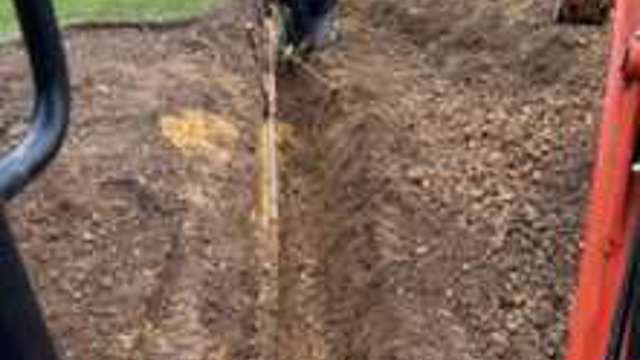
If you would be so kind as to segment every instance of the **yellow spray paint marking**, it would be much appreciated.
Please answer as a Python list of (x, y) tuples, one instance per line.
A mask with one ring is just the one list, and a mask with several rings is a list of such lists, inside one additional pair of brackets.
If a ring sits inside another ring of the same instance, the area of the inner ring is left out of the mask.
[(257, 207), (256, 212), (260, 220), (263, 224), (264, 228), (268, 228), (272, 225), (276, 224), (278, 216), (278, 166), (277, 161), (278, 155), (276, 147), (278, 142), (277, 138), (278, 134), (275, 124), (267, 123), (260, 126), (257, 136), (257, 150), (256, 154), (257, 158)]
[(511, 22), (521, 21), (527, 19), (527, 12), (529, 4), (525, 2), (513, 2), (506, 6), (505, 12), (507, 16), (507, 20)]
[(224, 160), (228, 160), (231, 151), (238, 139), (239, 135), (238, 129), (231, 122), (219, 115), (202, 111), (190, 110), (186, 110), (177, 115), (173, 115), (162, 117), (160, 122), (162, 133), (171, 143), (185, 155), (214, 155)]
[(261, 124), (256, 135), (257, 144), (256, 205), (253, 216), (257, 223), (256, 232), (255, 260), (258, 265), (257, 280), (258, 287), (255, 324), (257, 331), (256, 341), (260, 359), (271, 360), (277, 360), (277, 340), (279, 324), (280, 285), (279, 287), (280, 265), (279, 215), (278, 152), (278, 133), (274, 120)]
[(272, 124), (261, 124), (257, 132), (257, 148), (256, 155), (257, 167), (256, 188), (257, 194), (256, 196), (257, 202), (253, 212), (253, 218), (277, 218), (278, 187), (277, 180), (279, 167), (287, 160), (286, 155), (290, 148), (296, 146), (296, 129), (292, 124), (280, 122)]

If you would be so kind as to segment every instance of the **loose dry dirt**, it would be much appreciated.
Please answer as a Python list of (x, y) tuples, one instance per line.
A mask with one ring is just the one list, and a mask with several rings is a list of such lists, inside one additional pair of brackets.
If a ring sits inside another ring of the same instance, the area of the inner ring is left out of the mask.
[[(374, 360), (561, 359), (568, 299), (573, 281), (578, 240), (605, 64), (606, 29), (594, 27), (557, 27), (550, 22), (551, 3), (539, 0), (456, 1), (426, 0), (344, 0), (344, 41), (308, 65), (327, 81), (300, 70), (281, 75), (279, 85), (281, 119), (292, 126), (283, 145), (279, 338), (281, 359)], [(254, 227), (252, 220), (255, 140), (260, 104), (243, 27), (244, 5), (232, 5), (193, 25), (169, 30), (117, 29), (70, 31), (67, 36), (75, 99), (72, 129), (63, 153), (49, 171), (9, 208), (27, 262), (61, 351), (69, 359), (254, 359), (256, 278)], [(0, 108), (5, 138), (15, 138), (21, 130), (12, 126), (23, 114), (28, 72), (19, 49), (13, 45), (0, 50)]]

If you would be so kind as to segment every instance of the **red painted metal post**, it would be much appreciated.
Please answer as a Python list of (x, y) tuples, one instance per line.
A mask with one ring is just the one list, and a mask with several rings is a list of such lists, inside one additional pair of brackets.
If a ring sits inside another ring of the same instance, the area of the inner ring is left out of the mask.
[(634, 61), (633, 35), (640, 25), (640, 0), (616, 0), (615, 7), (612, 11), (612, 28), (608, 74), (606, 82), (603, 116), (592, 179), (590, 201), (586, 216), (578, 284), (570, 315), (566, 360), (601, 360), (605, 359), (613, 315), (624, 271), (629, 239), (629, 221), (636, 216), (631, 210), (640, 199), (631, 195), (631, 164), (637, 140), (636, 135), (640, 89), (639, 83), (634, 79), (636, 71)]

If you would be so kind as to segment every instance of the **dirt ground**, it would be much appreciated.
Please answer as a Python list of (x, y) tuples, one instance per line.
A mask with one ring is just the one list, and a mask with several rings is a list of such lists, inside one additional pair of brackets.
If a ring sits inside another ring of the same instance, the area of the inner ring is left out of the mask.
[[(593, 134), (598, 119), (606, 45), (606, 28), (560, 27), (550, 23), (551, 3), (540, 0), (452, 1), (436, 0), (344, 0), (344, 41), (309, 64), (316, 75), (300, 70), (279, 77), (281, 118), (295, 129), (284, 144), (282, 165), (279, 345), (281, 359), (380, 360), (562, 359), (567, 303), (574, 276), (581, 215), (588, 182)], [(67, 36), (75, 99), (72, 130), (62, 155), (46, 174), (9, 208), (24, 254), (57, 342), (67, 359), (256, 359), (256, 272), (253, 222), (256, 128), (260, 114), (252, 61), (245, 41), (243, 4), (234, 4), (191, 26), (167, 30), (117, 29), (70, 31)], [(25, 110), (27, 70), (17, 46), (0, 50), (0, 110), (5, 138), (15, 138), (21, 131), (12, 126)], [(206, 111), (189, 134), (207, 133), (189, 152), (176, 134), (191, 117), (179, 115), (185, 108)], [(211, 129), (223, 127), (238, 136), (216, 143)]]

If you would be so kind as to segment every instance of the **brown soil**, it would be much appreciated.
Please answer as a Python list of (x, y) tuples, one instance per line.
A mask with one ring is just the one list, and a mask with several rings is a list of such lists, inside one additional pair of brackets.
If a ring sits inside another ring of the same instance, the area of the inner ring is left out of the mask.
[[(573, 278), (580, 222), (590, 163), (591, 141), (601, 95), (606, 35), (604, 28), (558, 27), (550, 23), (551, 5), (539, 0), (458, 1), (424, 0), (344, 0), (344, 41), (309, 65), (329, 83), (302, 71), (281, 75), (279, 86), (282, 119), (294, 125), (295, 135), (285, 144), (282, 177), (282, 250), (280, 262), (280, 358), (285, 359), (427, 359), (561, 359), (567, 302)], [(234, 5), (199, 23), (179, 29), (145, 31), (140, 29), (72, 31), (67, 36), (75, 94), (74, 123), (66, 147), (55, 165), (10, 208), (21, 245), (57, 341), (69, 359), (254, 359), (256, 278), (252, 221), (255, 130), (260, 115), (252, 64), (244, 39), (241, 5)], [(230, 158), (210, 154), (184, 155), (162, 135), (160, 117), (194, 107), (219, 114), (242, 134)], [(4, 48), (0, 62), (3, 118), (13, 120), (23, 113), (26, 71), (16, 48)]]

